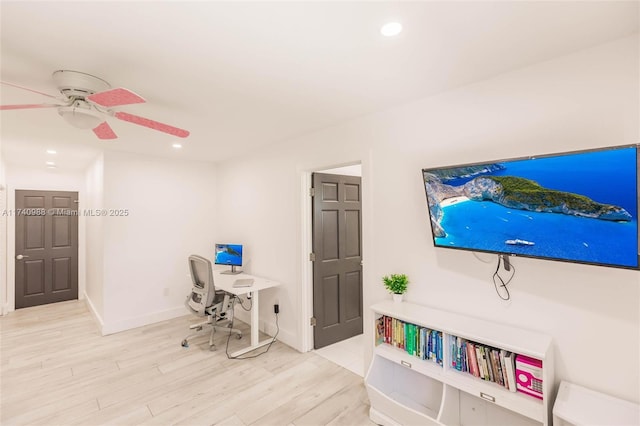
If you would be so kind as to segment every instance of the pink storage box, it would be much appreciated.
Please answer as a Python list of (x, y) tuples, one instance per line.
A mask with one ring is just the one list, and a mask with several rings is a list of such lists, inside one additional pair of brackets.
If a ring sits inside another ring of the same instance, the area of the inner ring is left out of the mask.
[(515, 370), (516, 380), (516, 385), (517, 391), (543, 400), (542, 381), (542, 361), (522, 355), (516, 355), (516, 362)]

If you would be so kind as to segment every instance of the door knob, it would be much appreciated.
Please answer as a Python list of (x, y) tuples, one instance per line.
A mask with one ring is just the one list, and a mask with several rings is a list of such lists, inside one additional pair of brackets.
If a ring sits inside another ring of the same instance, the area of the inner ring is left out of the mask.
[(27, 258), (30, 256), (22, 255), (17, 255), (16, 258), (18, 260), (22, 260), (23, 258)]

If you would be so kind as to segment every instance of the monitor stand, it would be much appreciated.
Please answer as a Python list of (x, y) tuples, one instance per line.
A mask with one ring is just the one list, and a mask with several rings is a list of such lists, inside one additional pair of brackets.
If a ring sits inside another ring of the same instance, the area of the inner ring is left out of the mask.
[(226, 270), (221, 272), (221, 274), (230, 274), (234, 275), (242, 273), (242, 271), (238, 270), (236, 270), (236, 266), (234, 265), (232, 265), (230, 270)]

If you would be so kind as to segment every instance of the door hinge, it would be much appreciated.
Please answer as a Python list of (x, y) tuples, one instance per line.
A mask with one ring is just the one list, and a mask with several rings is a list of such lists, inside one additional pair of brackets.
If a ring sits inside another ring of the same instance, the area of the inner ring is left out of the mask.
[(313, 188), (309, 188), (309, 195), (312, 197), (316, 196), (315, 195), (315, 188), (311, 187)]
[(315, 317), (311, 317), (310, 320), (310, 326), (316, 326), (317, 322)]
[(309, 256), (309, 260), (312, 261), (316, 261), (316, 257), (315, 253), (310, 253)]

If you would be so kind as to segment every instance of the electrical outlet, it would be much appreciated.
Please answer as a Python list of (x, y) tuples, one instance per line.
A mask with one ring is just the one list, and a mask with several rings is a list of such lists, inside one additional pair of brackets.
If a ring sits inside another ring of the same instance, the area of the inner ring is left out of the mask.
[(164, 290), (164, 294), (165, 298), (167, 296), (169, 296), (170, 290), (168, 287), (165, 287)]
[(274, 305), (274, 313), (277, 314), (279, 313), (279, 305), (280, 304), (276, 303)]

